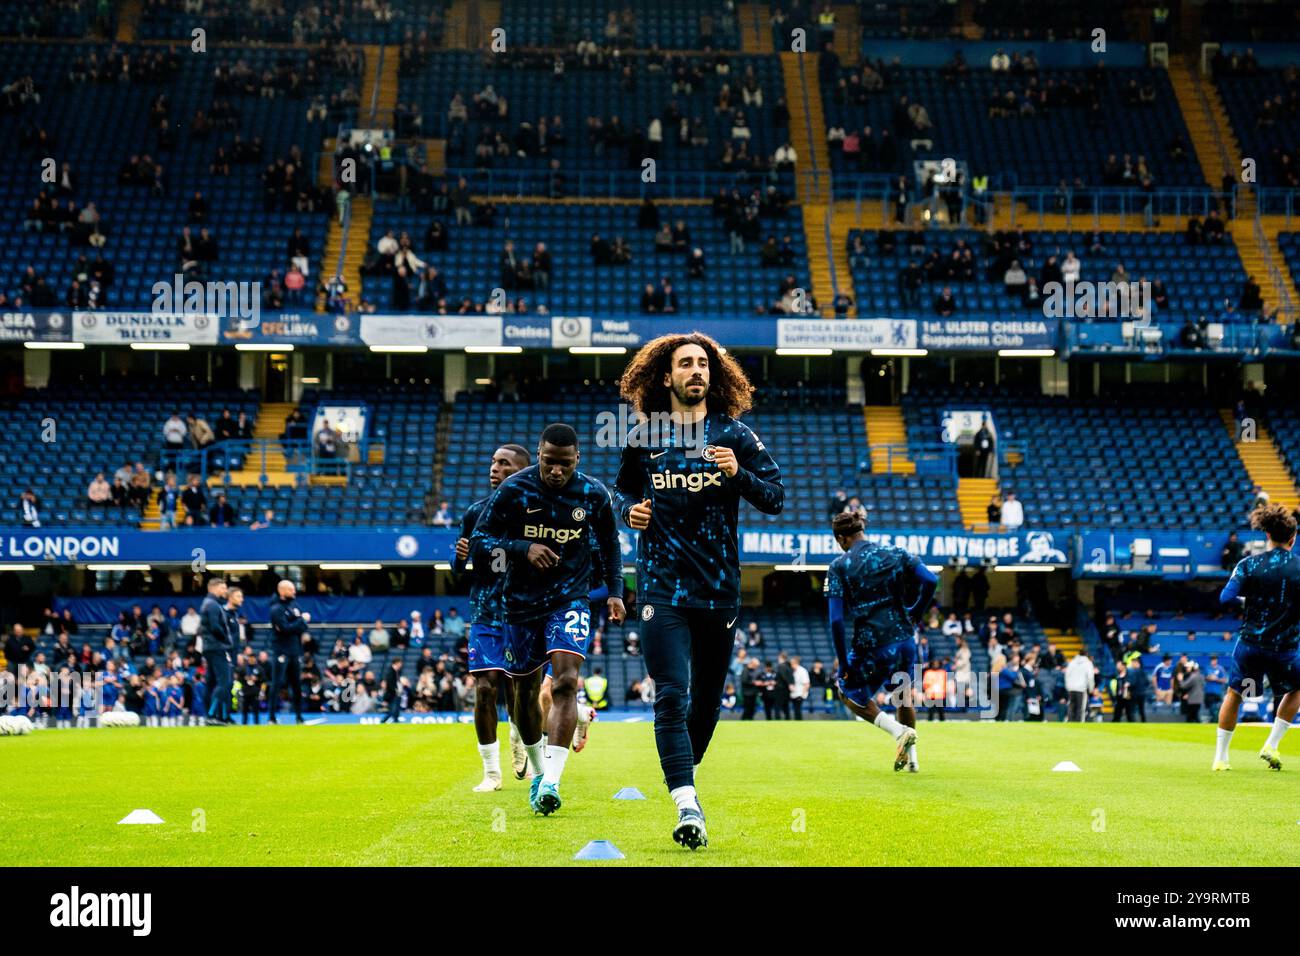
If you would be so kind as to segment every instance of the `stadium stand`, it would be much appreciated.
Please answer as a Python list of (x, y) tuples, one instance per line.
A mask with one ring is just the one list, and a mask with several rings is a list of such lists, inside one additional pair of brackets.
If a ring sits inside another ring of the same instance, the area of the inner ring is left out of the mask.
[(1222, 99), (1243, 156), (1254, 158), (1258, 166), (1258, 182), (1264, 186), (1300, 187), (1300, 86), (1295, 67), (1284, 69), (1262, 69), (1254, 63), (1253, 56), (1220, 53), (1212, 61), (1215, 85)]
[[(1086, 282), (1152, 283), (1152, 298), (1162, 289), (1167, 299), (1163, 307), (1153, 301), (1153, 318), (1158, 324), (1205, 316), (1216, 322), (1250, 322), (1259, 320), (1259, 310), (1242, 309), (1242, 292), (1247, 276), (1230, 235), (1218, 243), (1190, 243), (1185, 233), (1022, 231), (998, 235), (965, 230), (949, 230), (939, 233), (914, 230), (905, 234), (852, 230), (848, 237), (848, 250), (860, 307), (907, 317), (933, 317), (936, 313), (935, 298), (949, 285), (956, 301), (956, 318), (1039, 317), (1043, 310), (1043, 288), (1050, 282), (1061, 283), (1061, 266), (1071, 254), (1079, 261), (1078, 278)], [(903, 280), (905, 270), (914, 264), (924, 281), (911, 296)], [(1024, 274), (1014, 292), (1007, 288), (1007, 273), (1013, 262), (1019, 262)], [(1024, 294), (1028, 280), (1033, 279), (1040, 299), (1027, 301)], [(1118, 321), (1120, 317), (1097, 314), (1080, 320)], [(859, 256), (853, 252), (858, 238), (865, 252)]]
[[(1001, 175), (1022, 186), (1140, 186), (1144, 168), (1152, 182), (1163, 186), (1201, 186), (1203, 174), (1190, 157), (1171, 158), (1171, 145), (1191, 141), (1165, 70), (1152, 69), (1039, 69), (997, 72), (977, 63), (960, 73), (880, 62), (837, 69), (823, 65), (821, 93), (828, 127), (856, 133), (854, 152), (846, 152), (843, 139), (830, 153), (835, 174), (910, 172), (913, 160), (952, 157), (966, 162), (975, 173)], [(1134, 172), (1128, 181), (1105, 181), (1107, 157), (1130, 158)], [(851, 174), (837, 180), (837, 193), (852, 186)]]
[(1252, 484), (1215, 409), (1205, 402), (1144, 399), (1136, 406), (1122, 400), (1082, 400), (961, 390), (927, 389), (924, 394), (910, 395), (903, 401), (910, 441), (922, 441), (938, 433), (944, 408), (988, 408), (997, 424), (999, 442), (1021, 442), (1026, 450), (1023, 464), (1003, 469), (999, 477), (1001, 489), (1014, 491), (1023, 503), (1026, 526), (1045, 528), (1144, 528), (1199, 529), (1243, 527), (1254, 498)]
[[(0, 115), (0, 135), (19, 145), (34, 169), (48, 158), (55, 163), (58, 180), (43, 192), (63, 210), (70, 202), (74, 218), (92, 203), (100, 216), (96, 227), (64, 229), (56, 217), (32, 215), (35, 179), (10, 177), (0, 186), (6, 227), (0, 235), (0, 284), (9, 297), (40, 306), (66, 305), (74, 277), (86, 295), (91, 281), (74, 267), (77, 254), (100, 255), (113, 267), (97, 304), (138, 307), (154, 302), (154, 283), (171, 280), (190, 261), (185, 277), (254, 282), (286, 274), (291, 260), (286, 246), (296, 227), (307, 240), (310, 276), (319, 275), (330, 203), (316, 188), (316, 152), (326, 127), (325, 115), (309, 122), (307, 97), (346, 80), (361, 64), (302, 49), (216, 49), (207, 60), (160, 47), (6, 44), (8, 74), (32, 77), (39, 98)], [(178, 244), (186, 226), (197, 240), (205, 227), (216, 244), (210, 255), (183, 257)], [(30, 265), (54, 300), (35, 299), (20, 278)], [(337, 94), (331, 94), (335, 120), (346, 115)]]

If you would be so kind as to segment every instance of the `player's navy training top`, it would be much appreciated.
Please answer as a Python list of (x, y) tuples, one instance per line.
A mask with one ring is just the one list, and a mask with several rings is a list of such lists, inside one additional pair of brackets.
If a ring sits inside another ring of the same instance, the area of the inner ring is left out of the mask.
[[(470, 592), (470, 606), (469, 623), (474, 624), (501, 624), (503, 617), (502, 601), (504, 574), (492, 572), (491, 563), (475, 561)], [(460, 526), (460, 537), (471, 539), (481, 515), (491, 496), (474, 501), (463, 513)], [(453, 563), (453, 570), (458, 574), (464, 573), (467, 562), (456, 559)]]
[[(471, 540), (471, 554), (476, 568), (492, 570), (493, 552), (502, 549), (507, 562), (503, 586), (504, 622), (519, 623), (544, 617), (576, 601), (586, 602), (592, 585), (592, 535), (600, 556), (603, 581), (613, 594), (621, 594), (622, 565), (616, 524), (609, 492), (603, 484), (577, 470), (563, 489), (555, 490), (541, 481), (537, 464), (511, 475), (489, 498), (479, 516)], [(536, 542), (547, 546), (561, 558), (556, 568), (535, 569), (527, 558), (528, 548)]]
[(1274, 650), (1291, 650), (1300, 646), (1300, 558), (1289, 549), (1275, 548), (1244, 558), (1238, 563), (1220, 596), (1221, 603), (1233, 603), (1238, 596), (1245, 598), (1244, 617), (1238, 636), (1243, 644)]
[[(649, 526), (639, 533), (637, 567), (639, 599), (642, 603), (729, 610), (739, 604), (739, 550), (737, 524), (739, 502), (741, 497), (765, 514), (777, 515), (783, 510), (785, 492), (777, 465), (762, 443), (746, 425), (721, 412), (709, 412), (694, 439), (690, 455), (678, 431), (665, 429), (655, 445), (646, 448), (652, 428), (644, 422), (630, 432), (614, 488), (615, 503), (625, 524), (631, 507), (649, 498), (653, 512)], [(734, 478), (727, 478), (711, 460), (706, 460), (701, 451), (705, 445), (730, 447), (735, 452), (739, 468)]]
[[(824, 592), (828, 600), (833, 632), (839, 615), (841, 620), (852, 624), (851, 637), (854, 654), (866, 653), (877, 647), (914, 638), (914, 615), (926, 606), (933, 595), (937, 578), (917, 557), (901, 549), (874, 545), (864, 538), (831, 562), (825, 579)], [(920, 582), (920, 593), (911, 607), (906, 603), (908, 591), (913, 581)]]

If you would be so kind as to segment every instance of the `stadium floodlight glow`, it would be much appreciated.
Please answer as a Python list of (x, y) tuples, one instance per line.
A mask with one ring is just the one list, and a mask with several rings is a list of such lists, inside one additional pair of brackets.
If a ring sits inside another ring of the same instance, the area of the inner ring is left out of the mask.
[(1190, 557), (1190, 549), (1183, 547), (1160, 547), (1157, 552), (1158, 556), (1169, 558), (1185, 558)]
[(522, 346), (465, 346), (464, 351), (468, 354), (520, 354), (524, 351)]
[(450, 562), (435, 562), (433, 566), (434, 570), (444, 571), (448, 571), (452, 570), (452, 566)]
[(941, 573), (945, 569), (945, 565), (926, 565), (927, 569), (936, 574)]
[(264, 563), (240, 563), (211, 563), (207, 565), (207, 569), (211, 571), (230, 572), (240, 572), (263, 571), (269, 570), (269, 565)]
[(800, 572), (825, 571), (829, 569), (829, 564), (778, 564), (773, 566), (773, 571), (787, 571)]
[(378, 563), (321, 563), (319, 566), (320, 570), (337, 571), (349, 571), (382, 570), (382, 565)]
[(571, 354), (580, 355), (621, 355), (627, 353), (627, 348), (622, 346), (571, 346), (568, 350)]
[(320, 376), (304, 376), (299, 380), (304, 384), (318, 385), (321, 381)]
[(295, 345), (291, 343), (274, 344), (266, 343), (236, 343), (234, 347), (237, 351), (258, 352), (293, 352), (295, 349)]
[(830, 348), (776, 348), (776, 354), (780, 356), (828, 356), (834, 354), (834, 349)]
[(35, 571), (35, 564), (16, 564), (0, 563), (0, 571)]
[(475, 378), (475, 385), (488, 386), (493, 384), (493, 379), (489, 378)]
[(870, 355), (878, 357), (923, 357), (928, 355), (928, 349), (920, 348), (871, 348)]
[(133, 342), (129, 344), (132, 350), (143, 351), (188, 351), (191, 347), (190, 343), (180, 342), (165, 342), (153, 343)]
[(429, 351), (428, 346), (418, 345), (372, 345), (368, 347), (372, 353), (388, 353), (421, 354)]
[(1051, 564), (1044, 564), (1033, 563), (1029, 564), (998, 564), (994, 566), (993, 570), (997, 572), (1050, 572), (1056, 570), (1056, 566)]
[(1038, 349), (1029, 348), (1019, 349), (1010, 348), (998, 350), (997, 354), (1001, 357), (1054, 357), (1057, 350), (1048, 348)]
[(128, 563), (118, 564), (106, 564), (98, 563), (86, 565), (87, 570), (94, 572), (129, 571), (149, 571), (152, 567), (148, 564), (132, 564)]
[(78, 342), (45, 342), (27, 341), (23, 343), (25, 348), (32, 350), (84, 350), (86, 343)]

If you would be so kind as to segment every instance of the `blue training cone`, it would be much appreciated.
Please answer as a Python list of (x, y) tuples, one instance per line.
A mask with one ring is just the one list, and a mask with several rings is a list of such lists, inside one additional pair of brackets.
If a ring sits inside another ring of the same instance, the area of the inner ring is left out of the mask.
[(574, 860), (601, 860), (624, 859), (625, 855), (613, 844), (606, 840), (595, 840), (590, 842), (575, 855)]
[(613, 799), (618, 800), (642, 800), (646, 799), (639, 789), (632, 787), (624, 787), (614, 794)]

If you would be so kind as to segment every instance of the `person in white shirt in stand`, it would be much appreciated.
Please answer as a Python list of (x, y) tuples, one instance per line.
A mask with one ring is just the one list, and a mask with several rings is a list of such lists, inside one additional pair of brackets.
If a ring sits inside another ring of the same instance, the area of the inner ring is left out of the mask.
[(1065, 683), (1068, 694), (1067, 722), (1082, 722), (1086, 719), (1088, 699), (1095, 686), (1096, 674), (1094, 665), (1086, 652), (1082, 651), (1070, 661), (1065, 672)]
[(990, 70), (994, 72), (1004, 72), (1009, 70), (1010, 66), (1010, 58), (1000, 47), (991, 58), (990, 63)]
[(410, 638), (411, 646), (415, 647), (419, 647), (423, 646), (426, 635), (425, 628), (422, 619), (421, 612), (417, 610), (412, 610), (411, 615)]
[(1001, 524), (1008, 529), (1016, 529), (1023, 525), (1024, 521), (1023, 507), (1014, 493), (1009, 492), (1002, 507), (1001, 518)]
[(793, 674), (793, 681), (790, 687), (790, 696), (795, 720), (802, 720), (802, 707), (809, 695), (811, 683), (809, 673), (801, 664), (801, 658), (797, 655), (793, 655), (790, 660)]
[(1065, 259), (1061, 264), (1061, 269), (1063, 282), (1067, 284), (1077, 283), (1080, 279), (1082, 266), (1080, 261), (1070, 249)]
[(955, 638), (960, 637), (963, 633), (963, 627), (955, 612), (950, 612), (942, 625), (941, 630), (945, 637)]

